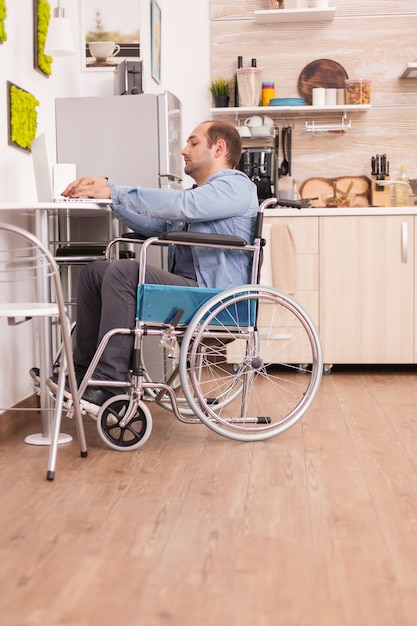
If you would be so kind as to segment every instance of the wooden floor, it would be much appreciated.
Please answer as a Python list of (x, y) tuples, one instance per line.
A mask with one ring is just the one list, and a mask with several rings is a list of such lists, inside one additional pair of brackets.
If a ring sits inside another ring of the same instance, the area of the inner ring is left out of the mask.
[[(80, 458), (76, 441), (59, 447), (55, 482), (45, 481), (48, 449), (24, 444), (23, 435), (39, 430), (39, 418), (32, 418), (0, 441), (2, 491), (0, 497), (0, 626), (165, 626), (415, 626), (417, 611), (417, 368), (336, 368), (322, 382), (317, 400), (302, 421), (278, 438), (260, 443), (238, 443), (220, 437), (203, 426), (183, 425), (162, 409), (153, 410), (154, 427), (150, 440), (139, 452), (112, 452), (97, 436), (94, 422), (87, 423), (88, 459)], [(65, 419), (63, 431), (74, 434), (73, 422)]]

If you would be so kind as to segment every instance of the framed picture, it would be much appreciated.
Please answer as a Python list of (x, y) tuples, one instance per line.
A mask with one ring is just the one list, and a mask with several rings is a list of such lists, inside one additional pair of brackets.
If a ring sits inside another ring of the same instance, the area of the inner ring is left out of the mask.
[(161, 9), (155, 0), (151, 0), (151, 76), (157, 83), (161, 83)]
[(114, 3), (107, 0), (80, 0), (80, 11), (82, 32), (81, 37), (83, 44), (83, 70), (112, 70), (124, 60), (136, 60), (140, 58), (140, 39), (139, 6), (138, 0), (118, 0)]

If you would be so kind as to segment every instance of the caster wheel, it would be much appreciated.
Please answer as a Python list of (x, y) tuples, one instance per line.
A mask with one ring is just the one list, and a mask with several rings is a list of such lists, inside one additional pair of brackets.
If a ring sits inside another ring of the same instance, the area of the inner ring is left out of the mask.
[[(98, 433), (101, 438), (110, 448), (120, 451), (130, 451), (135, 450), (142, 446), (149, 438), (152, 428), (152, 416), (147, 406), (140, 401), (135, 408), (129, 395), (117, 395), (107, 400), (102, 406), (97, 417), (97, 427)], [(133, 412), (125, 426), (121, 423), (130, 412)]]

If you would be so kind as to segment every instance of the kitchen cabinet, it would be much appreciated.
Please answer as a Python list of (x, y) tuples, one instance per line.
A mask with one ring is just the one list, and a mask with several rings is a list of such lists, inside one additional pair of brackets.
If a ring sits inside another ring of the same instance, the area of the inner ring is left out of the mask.
[[(279, 289), (286, 291), (290, 288), (291, 294), (308, 312), (316, 326), (319, 327), (319, 223), (317, 217), (283, 217), (278, 220), (269, 216), (267, 211), (264, 218), (264, 228), (263, 233), (266, 241), (263, 273), (260, 280), (267, 279), (269, 284)], [(277, 227), (287, 229), (291, 232), (292, 238), (294, 243), (295, 255), (291, 255), (289, 259), (277, 249), (270, 243), (273, 235), (272, 229)], [(288, 261), (295, 265), (289, 269), (291, 273), (290, 284), (286, 282), (280, 283), (279, 278), (274, 280), (272, 271), (268, 266), (278, 262), (284, 264)]]
[[(319, 250), (318, 223), (318, 217), (283, 217), (278, 219), (269, 216), (267, 211), (264, 217), (263, 236), (266, 242), (259, 284), (272, 286), (288, 293), (307, 311), (317, 328), (319, 324), (319, 265), (318, 254)], [(272, 315), (276, 314), (276, 308), (272, 304), (269, 312), (267, 304), (263, 310), (263, 315), (258, 321), (259, 332), (262, 334), (264, 328), (269, 329)], [(300, 342), (297, 346), (297, 363), (308, 363), (310, 352), (306, 350), (304, 336), (300, 336)], [(282, 328), (274, 326), (274, 333), (277, 342), (281, 342), (288, 332), (288, 325)], [(228, 362), (233, 363), (236, 359), (236, 346), (234, 342), (227, 346), (227, 354)], [(277, 354), (271, 341), (262, 354), (267, 362), (270, 354)], [(290, 343), (291, 351), (290, 360), (294, 360), (294, 340)], [(285, 358), (284, 346), (280, 345), (280, 352), (281, 358)], [(273, 265), (276, 269), (282, 267), (282, 271), (274, 271)]]
[(335, 217), (320, 217), (319, 233), (320, 243), (320, 331), (325, 363), (329, 365), (338, 363), (353, 364), (412, 363), (416, 361), (414, 346), (415, 326), (414, 319), (415, 217), (411, 215), (359, 215)]
[(414, 313), (417, 309), (417, 287), (415, 283), (415, 269), (417, 261), (417, 211), (416, 207), (392, 208), (378, 208), (368, 207), (347, 209), (272, 209), (265, 212), (266, 262), (267, 266), (264, 278), (272, 285), (282, 289), (282, 285), (274, 283), (268, 272), (268, 263), (275, 263), (278, 256), (271, 248), (270, 229), (278, 224), (292, 227), (296, 250), (296, 288), (292, 295), (305, 309), (316, 325), (321, 339), (325, 367), (329, 372), (334, 364), (406, 364), (417, 363), (417, 323)]

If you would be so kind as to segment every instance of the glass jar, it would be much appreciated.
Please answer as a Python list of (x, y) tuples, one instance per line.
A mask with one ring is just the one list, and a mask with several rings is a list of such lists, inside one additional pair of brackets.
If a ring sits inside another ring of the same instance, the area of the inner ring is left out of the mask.
[(371, 81), (362, 79), (346, 79), (345, 84), (345, 103), (353, 105), (354, 104), (370, 104), (371, 100)]
[(262, 106), (269, 106), (269, 101), (275, 97), (275, 83), (273, 82), (262, 82)]

